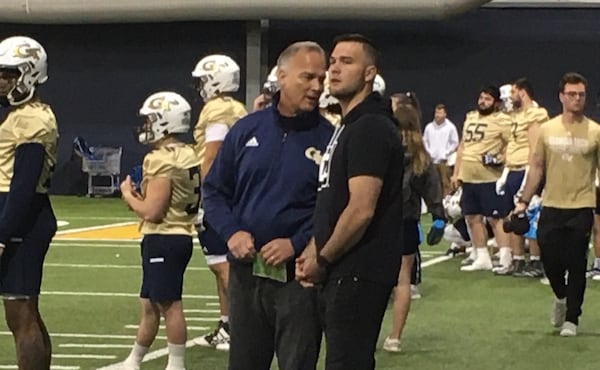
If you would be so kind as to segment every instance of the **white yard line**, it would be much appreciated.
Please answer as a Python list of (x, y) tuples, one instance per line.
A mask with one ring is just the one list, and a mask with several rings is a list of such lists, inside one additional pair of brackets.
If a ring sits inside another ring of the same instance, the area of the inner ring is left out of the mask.
[[(65, 366), (55, 365), (51, 365), (49, 370), (78, 370), (81, 368), (78, 366)], [(18, 366), (16, 365), (0, 365), (0, 369), (14, 369), (18, 370)]]
[[(188, 326), (187, 325), (187, 330), (192, 331), (206, 331), (212, 328), (208, 327)], [(124, 328), (127, 329), (132, 329), (137, 330), (139, 327), (139, 325), (125, 325)], [(159, 325), (159, 329), (164, 330), (167, 328), (163, 325)], [(219, 319), (215, 320), (212, 321), (216, 322), (219, 321), (217, 320)]]
[[(108, 269), (133, 269), (140, 270), (142, 266), (138, 265), (126, 265), (104, 264), (79, 264), (57, 263), (44, 263), (44, 267), (74, 268), (85, 268)], [(185, 270), (192, 271), (207, 271), (210, 269), (207, 267), (200, 267), (188, 266)]]
[[(70, 237), (66, 238), (62, 238), (56, 239), (52, 241), (51, 245), (71, 246), (75, 247), (82, 246), (89, 246), (98, 245), (98, 242), (115, 242), (111, 244), (108, 243), (105, 245), (118, 247), (124, 245), (121, 243), (135, 243), (131, 244), (139, 248), (140, 246), (141, 238), (132, 239), (130, 238), (104, 238), (100, 239), (82, 238), (73, 238)], [(193, 235), (192, 241), (194, 245), (199, 245), (199, 242), (197, 238), (197, 235)]]
[[(220, 312), (220, 310), (216, 309), (184, 309), (184, 313), (212, 313), (219, 314)], [(218, 306), (218, 303), (217, 304)]]
[(203, 317), (187, 317), (186, 315), (186, 321), (191, 322), (215, 322), (215, 323), (219, 321), (219, 317), (217, 316), (211, 318)]
[[(50, 333), (50, 337), (76, 338), (93, 339), (123, 339), (132, 340), (136, 338), (135, 335), (123, 335), (101, 334), (94, 334), (72, 333)], [(8, 331), (0, 331), (0, 335), (8, 336), (12, 336), (12, 333)], [(166, 336), (157, 336), (156, 339), (162, 340), (166, 340)]]
[(107, 244), (93, 243), (95, 244), (89, 243), (73, 243), (53, 242), (51, 247), (71, 247), (69, 248), (75, 247), (98, 248), (121, 248), (136, 249), (140, 249), (139, 241), (138, 243), (136, 240), (136, 244), (129, 244), (131, 245), (123, 244)]
[(127, 222), (122, 222), (103, 225), (94, 226), (71, 229), (63, 230), (57, 232), (56, 235), (62, 235), (72, 233), (91, 231), (100, 230), (116, 227), (132, 225), (138, 223), (134, 221), (131, 221)]
[[(56, 243), (71, 242), (84, 242), (84, 243), (88, 242), (88, 243), (101, 241), (110, 242), (133, 242), (138, 243), (138, 246), (141, 239), (141, 238), (134, 239), (128, 238), (129, 239), (115, 238), (106, 238), (98, 239), (82, 238), (78, 238), (64, 237), (66, 238), (53, 239), (52, 244)], [(82, 245), (80, 244), (75, 244), (78, 245)], [(71, 232), (70, 229), (69, 232)]]
[(52, 354), (52, 358), (67, 359), (114, 359), (118, 356), (114, 355), (108, 355), (86, 354)]
[(423, 268), (431, 266), (448, 260), (452, 259), (452, 256), (448, 256), (444, 255), (445, 256), (441, 256), (422, 262), (421, 264), (421, 268)]
[[(42, 295), (70, 296), (81, 296), (104, 297), (139, 297), (139, 293), (130, 293), (108, 292), (84, 292), (62, 291), (42, 291)], [(184, 293), (183, 298), (186, 299), (202, 299), (217, 300), (219, 296), (215, 295), (185, 295)]]
[(91, 348), (96, 349), (118, 349), (125, 348), (129, 349), (133, 346), (130, 344), (90, 344), (84, 343), (80, 344), (76, 343), (66, 343), (64, 344), (59, 344), (58, 347), (61, 348), (83, 348), (87, 349)]

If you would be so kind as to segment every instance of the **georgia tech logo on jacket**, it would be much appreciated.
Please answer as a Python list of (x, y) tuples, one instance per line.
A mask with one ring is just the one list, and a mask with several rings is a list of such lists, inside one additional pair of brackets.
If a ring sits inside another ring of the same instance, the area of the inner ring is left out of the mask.
[(315, 164), (319, 165), (321, 163), (322, 157), (321, 151), (317, 149), (314, 147), (308, 147), (305, 151), (305, 155), (307, 159), (311, 160), (316, 163)]

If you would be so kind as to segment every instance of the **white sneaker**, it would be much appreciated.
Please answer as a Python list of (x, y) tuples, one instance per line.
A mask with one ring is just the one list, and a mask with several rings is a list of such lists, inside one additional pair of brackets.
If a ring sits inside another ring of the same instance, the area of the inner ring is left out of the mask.
[(466, 272), (476, 271), (491, 270), (493, 267), (492, 263), (490, 259), (490, 258), (485, 259), (481, 258), (476, 259), (471, 265), (463, 266), (461, 267), (461, 271), (468, 271)]
[(567, 321), (566, 321), (562, 324), (562, 328), (560, 332), (560, 336), (567, 337), (572, 337), (577, 335), (577, 325), (571, 322)]
[(394, 339), (387, 337), (386, 338), (383, 345), (383, 349), (388, 352), (400, 352), (401, 350), (400, 345), (401, 341), (398, 339)]
[[(213, 332), (200, 337), (194, 338), (193, 341), (197, 344), (204, 347), (211, 347), (225, 351), (229, 350), (229, 340), (230, 342), (229, 328), (228, 324), (220, 321), (217, 326)], [(217, 347), (221, 344), (221, 349)], [(222, 344), (226, 344), (226, 346)]]
[(474, 261), (474, 259), (473, 259), (469, 256), (461, 261), (461, 266), (466, 266), (471, 265)]
[(553, 308), (551, 318), (551, 323), (554, 327), (558, 328), (562, 326), (564, 328), (563, 324), (565, 323), (567, 309), (566, 302), (560, 302), (556, 300), (554, 301)]
[(410, 287), (411, 298), (412, 300), (421, 299), (422, 296), (421, 295), (417, 285), (415, 285), (411, 284)]
[(217, 344), (215, 348), (220, 351), (229, 351), (230, 349), (230, 339), (231, 338), (227, 337), (228, 338), (221, 341)]

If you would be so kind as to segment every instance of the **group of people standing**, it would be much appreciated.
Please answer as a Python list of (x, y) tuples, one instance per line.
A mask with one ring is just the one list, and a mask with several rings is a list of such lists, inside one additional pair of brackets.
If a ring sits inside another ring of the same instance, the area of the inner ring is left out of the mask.
[[(586, 254), (596, 199), (593, 184), (600, 158), (600, 127), (583, 115), (587, 82), (579, 74), (566, 74), (558, 90), (564, 113), (547, 122), (542, 108), (531, 109), (532, 90), (526, 79), (514, 83), (515, 102), (523, 104), (514, 119), (498, 110), (499, 90), (491, 86), (480, 90), (477, 110), (467, 115), (460, 144), (454, 125), (447, 120), (445, 106), (437, 105), (434, 119), (422, 135), (420, 110), (409, 102), (392, 104), (373, 88), (378, 75), (379, 53), (372, 41), (357, 33), (336, 37), (329, 57), (318, 43), (308, 41), (292, 43), (278, 57), (276, 75), (278, 90), (267, 105), (250, 114), (230, 95), (239, 89), (239, 66), (228, 56), (212, 55), (199, 61), (192, 73), (199, 94), (205, 103), (194, 131), (195, 145), (186, 145), (181, 136), (191, 130), (191, 105), (176, 92), (162, 91), (149, 96), (138, 111), (143, 120), (137, 140), (151, 149), (143, 160), (141, 180), (127, 176), (120, 186), (123, 200), (141, 219), (143, 276), (140, 291), (141, 319), (134, 346), (121, 368), (137, 370), (157, 334), (161, 317), (165, 320), (169, 357), (166, 370), (184, 370), (187, 333), (182, 301), (183, 276), (192, 254), (192, 238), (197, 230), (208, 264), (215, 276), (220, 302), (221, 318), (214, 332), (196, 339), (197, 343), (229, 351), (229, 370), (269, 370), (275, 355), (281, 370), (314, 370), (325, 334), (327, 370), (374, 369), (376, 345), (390, 295), (395, 291), (392, 328), (384, 343), (384, 349), (397, 352), (410, 303), (410, 286), (420, 282), (419, 261), (421, 198), (426, 203), (434, 221), (426, 237), (428, 245), (440, 242), (447, 221), (441, 198), (462, 185), (461, 203), (474, 247), (465, 271), (492, 269), (483, 218), (489, 219), (502, 254), (496, 274), (507, 275), (519, 265), (521, 245), (512, 244), (506, 225), (516, 223), (544, 179), (542, 212), (538, 232), (544, 266), (556, 297), (553, 322), (565, 336), (576, 335), (585, 284)], [(19, 367), (25, 369), (49, 369), (51, 342), (37, 307), (43, 260), (57, 225), (46, 193), (56, 158), (57, 125), (50, 108), (38, 99), (35, 88), (47, 80), (45, 50), (34, 39), (19, 37), (0, 42), (0, 103), (11, 108), (0, 135), (0, 192), (3, 209), (0, 225), (0, 285), (8, 324), (15, 337)], [(338, 103), (339, 124), (334, 125), (320, 114), (319, 103), (327, 79), (327, 91)], [(450, 179), (448, 161), (456, 148), (457, 161)], [(512, 211), (512, 218), (499, 222)]]

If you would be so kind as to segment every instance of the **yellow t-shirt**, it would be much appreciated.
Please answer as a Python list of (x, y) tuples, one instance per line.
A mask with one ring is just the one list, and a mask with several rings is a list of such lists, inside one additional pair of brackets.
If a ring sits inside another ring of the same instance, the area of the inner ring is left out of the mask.
[(462, 181), (466, 183), (481, 183), (494, 182), (500, 177), (502, 170), (501, 166), (496, 167), (484, 166), (482, 158), (485, 154), (498, 155), (503, 153), (510, 132), (511, 122), (510, 116), (502, 112), (497, 112), (484, 116), (476, 111), (467, 113), (463, 128), (462, 141), (463, 145), (462, 160), (460, 165), (458, 177)]
[(207, 127), (213, 124), (223, 124), (230, 128), (238, 120), (246, 115), (247, 112), (243, 104), (230, 97), (225, 96), (221, 96), (212, 99), (206, 102), (200, 114), (196, 125), (193, 132), (194, 138), (196, 143), (194, 147), (200, 159), (200, 163), (203, 164), (206, 147), (206, 131)]
[(143, 163), (143, 178), (141, 186), (142, 196), (145, 196), (149, 181), (155, 178), (169, 178), (171, 186), (171, 196), (168, 211), (161, 223), (142, 221), (140, 225), (140, 233), (145, 234), (175, 234), (192, 235), (194, 231), (194, 224), (198, 210), (200, 198), (200, 186), (199, 159), (192, 146), (181, 144), (160, 147), (148, 153), (145, 157)]
[(565, 209), (592, 208), (596, 206), (596, 196), (594, 187), (596, 171), (598, 167), (600, 158), (600, 125), (585, 116), (583, 122), (571, 124), (563, 124), (561, 114), (541, 126), (540, 135), (536, 144), (535, 154), (543, 160), (546, 179), (542, 202), (543, 206)]
[(538, 107), (531, 107), (525, 110), (513, 111), (511, 129), (506, 151), (506, 166), (510, 169), (526, 166), (528, 162), (529, 150), (529, 146), (528, 131), (530, 126), (534, 124), (541, 124), (549, 120), (549, 117), (546, 109)]
[(12, 110), (0, 126), (0, 192), (9, 192), (10, 185), (14, 171), (15, 152), (18, 146), (28, 143), (40, 143), (45, 149), (45, 157), (41, 174), (36, 187), (36, 193), (47, 193), (50, 186), (50, 181), (56, 164), (58, 132), (55, 116), (49, 106), (40, 102), (29, 102)]

